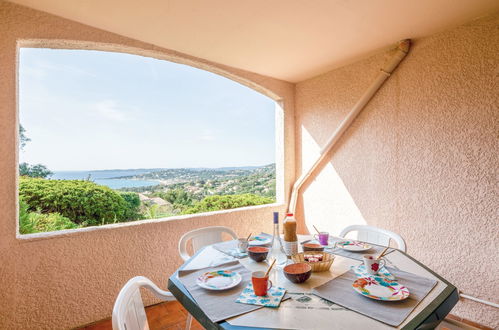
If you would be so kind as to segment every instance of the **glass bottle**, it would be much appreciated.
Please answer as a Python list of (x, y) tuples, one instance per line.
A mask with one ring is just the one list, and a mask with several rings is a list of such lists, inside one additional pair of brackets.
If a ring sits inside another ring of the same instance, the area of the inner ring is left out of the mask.
[(284, 233), (284, 245), (283, 245), (285, 253), (290, 256), (294, 255), (294, 254), (298, 253), (298, 240), (296, 232), (297, 223), (292, 213), (288, 213), (283, 223)]
[(271, 247), (271, 256), (276, 259), (276, 265), (280, 266), (284, 266), (287, 261), (287, 257), (284, 251), (283, 244), (281, 240), (279, 228), (279, 219), (278, 221), (279, 216), (278, 212), (274, 212), (273, 225), (273, 233)]

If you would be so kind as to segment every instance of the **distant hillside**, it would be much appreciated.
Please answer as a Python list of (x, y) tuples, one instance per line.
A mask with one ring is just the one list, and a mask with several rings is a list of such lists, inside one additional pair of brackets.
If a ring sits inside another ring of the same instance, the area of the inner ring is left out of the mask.
[(210, 169), (197, 168), (197, 169), (182, 168), (178, 169), (156, 169), (148, 173), (143, 173), (137, 175), (118, 177), (122, 179), (156, 180), (162, 183), (160, 185), (145, 187), (127, 188), (121, 190), (150, 193), (166, 192), (170, 190), (180, 189), (186, 191), (198, 200), (206, 196), (215, 195), (229, 195), (250, 193), (267, 197), (275, 198), (275, 164), (270, 164), (259, 167), (234, 167)]

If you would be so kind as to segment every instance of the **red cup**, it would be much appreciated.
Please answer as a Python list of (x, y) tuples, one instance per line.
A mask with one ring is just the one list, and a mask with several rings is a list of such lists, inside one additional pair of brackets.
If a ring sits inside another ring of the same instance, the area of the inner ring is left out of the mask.
[(262, 271), (252, 272), (252, 282), (255, 295), (260, 296), (265, 296), (272, 286), (272, 282), (270, 281), (268, 276), (265, 277), (265, 272)]

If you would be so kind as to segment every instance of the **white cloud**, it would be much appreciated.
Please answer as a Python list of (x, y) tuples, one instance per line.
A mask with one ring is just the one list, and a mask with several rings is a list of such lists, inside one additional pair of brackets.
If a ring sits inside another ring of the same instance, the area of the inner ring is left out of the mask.
[(92, 106), (94, 110), (95, 114), (97, 114), (100, 118), (115, 121), (127, 121), (131, 119), (130, 113), (130, 109), (119, 105), (117, 101), (113, 100), (104, 100), (97, 103)]

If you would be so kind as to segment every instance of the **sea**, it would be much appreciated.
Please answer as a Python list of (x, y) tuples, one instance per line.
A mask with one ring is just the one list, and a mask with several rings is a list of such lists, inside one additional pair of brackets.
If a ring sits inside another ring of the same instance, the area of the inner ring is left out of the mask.
[(66, 180), (84, 180), (89, 179), (94, 182), (101, 185), (107, 186), (113, 189), (136, 187), (151, 186), (158, 185), (160, 181), (150, 180), (122, 179), (118, 179), (118, 177), (137, 175), (147, 173), (154, 171), (153, 169), (136, 169), (132, 170), (103, 170), (81, 171), (54, 171), (54, 173), (51, 177), (51, 179)]

